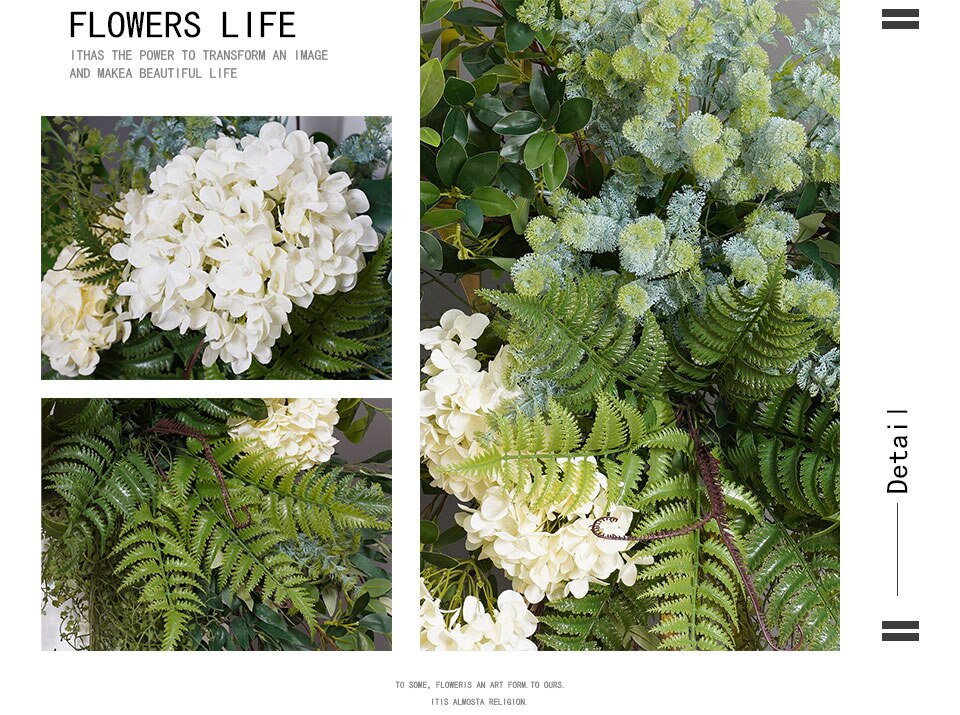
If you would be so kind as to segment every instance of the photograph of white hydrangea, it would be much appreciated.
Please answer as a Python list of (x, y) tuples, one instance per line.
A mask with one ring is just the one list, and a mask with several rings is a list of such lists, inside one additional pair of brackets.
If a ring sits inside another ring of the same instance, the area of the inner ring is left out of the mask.
[(427, 0), (421, 3), (420, 166), (422, 361), (420, 404), (421, 493), (420, 644), (423, 650), (836, 650), (840, 643), (840, 96), (839, 6), (837, 0)]
[(42, 648), (46, 650), (390, 650), (392, 628), (391, 527), (391, 401), (348, 398), (158, 399), (47, 399), (42, 401)]
[(391, 374), (390, 246), (391, 218), (391, 125), (388, 117), (57, 117), (42, 117), (41, 353), (43, 378), (164, 379), (389, 379)]

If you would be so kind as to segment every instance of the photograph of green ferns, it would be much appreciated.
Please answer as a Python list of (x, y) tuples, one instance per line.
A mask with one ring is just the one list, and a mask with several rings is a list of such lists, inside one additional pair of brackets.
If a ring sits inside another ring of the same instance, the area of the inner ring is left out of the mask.
[(420, 62), (420, 233), (422, 292), (420, 645), (429, 650), (832, 650), (840, 647), (840, 386), (839, 5), (837, 0), (421, 0)]
[(42, 401), (42, 570), (44, 649), (115, 650), (389, 650), (392, 613), (390, 563), (391, 498), (389, 400), (282, 399), (50, 399)]

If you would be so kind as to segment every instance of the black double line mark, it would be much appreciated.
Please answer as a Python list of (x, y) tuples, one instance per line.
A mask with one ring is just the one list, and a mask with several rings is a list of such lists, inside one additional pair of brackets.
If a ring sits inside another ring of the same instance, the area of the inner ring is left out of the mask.
[(919, 9), (882, 9), (882, 18), (917, 18), (916, 20), (888, 20), (884, 19), (882, 22), (882, 29), (919, 29)]

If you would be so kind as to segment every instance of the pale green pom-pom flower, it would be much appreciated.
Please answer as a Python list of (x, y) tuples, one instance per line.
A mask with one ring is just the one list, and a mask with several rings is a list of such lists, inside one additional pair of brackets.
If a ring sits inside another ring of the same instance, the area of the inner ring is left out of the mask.
[(727, 156), (719, 144), (709, 144), (694, 151), (691, 157), (691, 165), (699, 180), (709, 183), (720, 179), (728, 166)]
[(554, 241), (557, 232), (555, 223), (549, 217), (543, 216), (537, 216), (529, 221), (523, 234), (531, 248), (535, 251), (542, 251), (549, 247)]
[(525, 297), (535, 297), (543, 294), (551, 287), (562, 280), (563, 270), (559, 262), (548, 254), (532, 253), (524, 256), (515, 262), (511, 269), (511, 278), (515, 289), (518, 294)]
[(824, 283), (818, 281), (809, 283), (803, 286), (804, 292), (803, 307), (810, 316), (817, 319), (823, 319), (833, 314), (838, 307), (839, 299), (835, 291)]
[(678, 81), (680, 69), (678, 60), (675, 55), (668, 53), (659, 53), (650, 59), (648, 74), (648, 81), (663, 88), (669, 88), (671, 91)]
[(667, 262), (670, 271), (676, 273), (686, 271), (698, 266), (700, 257), (700, 251), (699, 247), (685, 240), (675, 240), (670, 246)]
[(634, 320), (640, 321), (653, 304), (644, 281), (636, 280), (619, 288), (617, 298), (617, 306), (621, 313)]
[(723, 126), (720, 120), (714, 115), (695, 112), (684, 121), (680, 131), (680, 141), (684, 151), (691, 155), (699, 149), (709, 144), (717, 143), (723, 130)]
[(639, 49), (633, 45), (625, 45), (617, 50), (613, 55), (611, 61), (611, 65), (614, 71), (622, 78), (629, 81), (635, 81), (641, 78), (643, 71), (643, 62)]
[(663, 222), (653, 215), (640, 218), (637, 222), (628, 225), (621, 232), (619, 238), (619, 247), (622, 266), (634, 274), (641, 275), (650, 271), (655, 261), (657, 250), (664, 244), (666, 231)]
[(611, 60), (610, 55), (598, 49), (593, 49), (587, 55), (584, 63), (584, 67), (588, 75), (595, 79), (601, 80), (606, 78), (610, 71), (611, 67)]
[(679, 30), (689, 17), (692, 11), (693, 0), (658, 0), (653, 11), (653, 19), (666, 35), (671, 35)]

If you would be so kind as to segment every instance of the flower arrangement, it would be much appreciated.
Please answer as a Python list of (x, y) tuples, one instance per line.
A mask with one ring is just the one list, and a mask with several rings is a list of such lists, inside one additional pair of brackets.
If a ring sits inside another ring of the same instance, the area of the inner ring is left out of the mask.
[[(365, 321), (356, 321), (360, 307), (383, 309), (389, 300), (386, 274), (389, 246), (380, 237), (389, 227), (389, 139), (386, 119), (371, 118), (365, 135), (339, 145), (271, 120), (231, 125), (226, 118), (208, 118), (209, 125), (184, 120), (182, 137), (162, 134), (145, 158), (129, 144), (147, 140), (135, 131), (124, 147), (116, 136), (106, 137), (70, 119), (45, 123), (44, 209), (45, 251), (69, 240), (58, 262), (43, 274), (44, 317), (41, 350), (53, 372), (61, 376), (132, 377), (259, 377), (388, 376), (384, 361), (389, 354), (389, 318), (364, 316)], [(157, 162), (147, 176), (138, 167), (148, 161)], [(369, 195), (385, 204), (373, 209)], [(211, 133), (200, 145), (189, 143)]]
[(771, 0), (520, 0), (483, 6), (429, 0), (422, 4), (421, 75), (421, 262), (428, 305), (450, 306), (425, 320), (421, 412), (423, 472), (421, 642), (424, 648), (496, 648), (479, 633), (497, 619), (498, 593), (525, 604), (531, 616), (511, 648), (730, 650), (839, 648), (839, 33), (837, 2), (824, 0), (810, 17), (789, 19)]
[(43, 403), (42, 522), (44, 541), (42, 560), (44, 606), (59, 609), (61, 641), (74, 648), (96, 650), (368, 650), (383, 646), (391, 631), (389, 558), (390, 502), (389, 448), (366, 460), (346, 460), (334, 451), (334, 428), (351, 442), (363, 443), (372, 418), (388, 409), (355, 399), (296, 399), (261, 400), (123, 399), (48, 400)]

